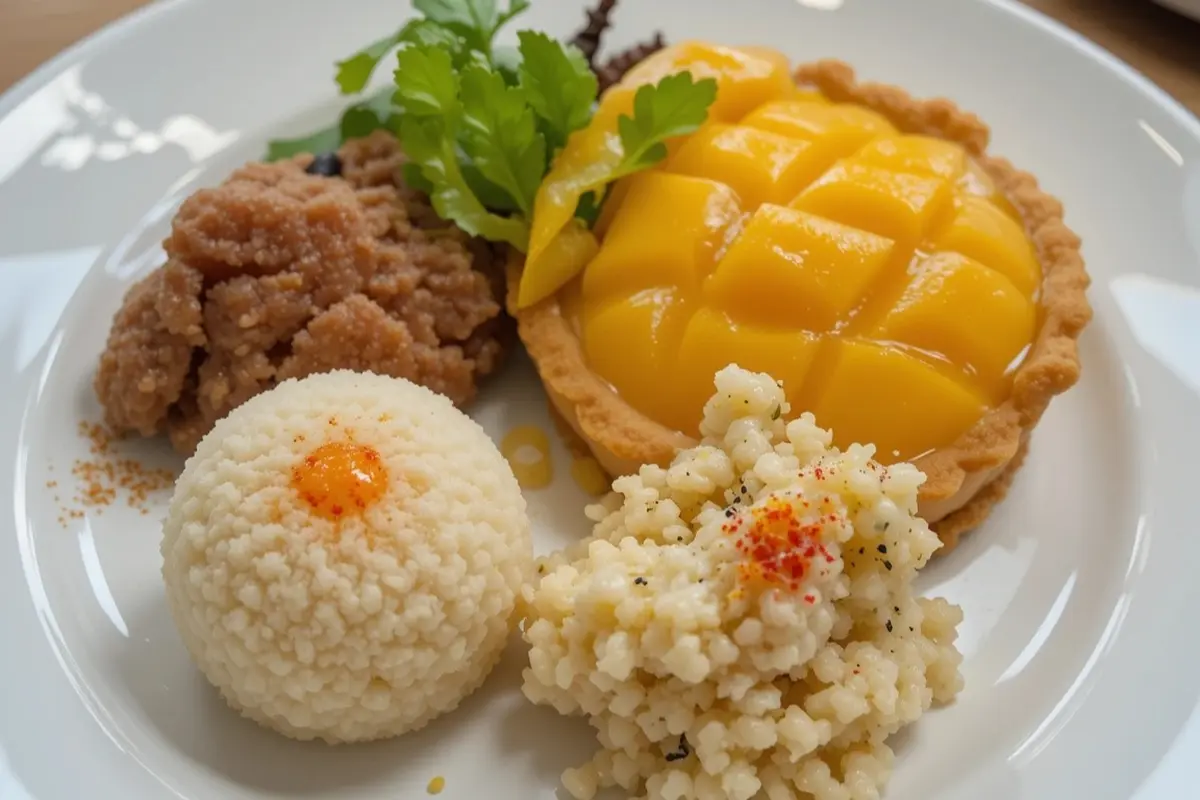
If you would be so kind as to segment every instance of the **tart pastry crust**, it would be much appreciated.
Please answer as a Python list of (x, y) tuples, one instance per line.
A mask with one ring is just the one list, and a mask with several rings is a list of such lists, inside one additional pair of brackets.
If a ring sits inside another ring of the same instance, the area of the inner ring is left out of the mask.
[[(979, 525), (1006, 493), (1027, 451), (1030, 435), (1053, 397), (1071, 388), (1081, 375), (1077, 339), (1093, 315), (1086, 294), (1090, 281), (1080, 251), (1080, 239), (1064, 224), (1062, 203), (1039, 188), (1036, 178), (1003, 158), (987, 154), (990, 131), (979, 118), (945, 99), (918, 100), (899, 87), (876, 83), (859, 83), (851, 66), (833, 59), (801, 65), (794, 74), (798, 85), (815, 88), (835, 102), (855, 103), (884, 115), (903, 133), (929, 135), (961, 144), (986, 171), (1020, 215), (1035, 246), (1043, 273), (1038, 307), (1041, 321), (1036, 337), (1014, 374), (1009, 399), (988, 411), (954, 443), (915, 460), (928, 477), (919, 494), (919, 511), (943, 540), (942, 554), (956, 545), (961, 535)], [(554, 296), (522, 310), (515, 306), (522, 263), (515, 257), (509, 264), (508, 308), (518, 322), (519, 334), (538, 370), (553, 407), (588, 444), (604, 469), (614, 475), (633, 473), (644, 463), (668, 464), (677, 451), (696, 444), (690, 437), (659, 424), (630, 406), (587, 366), (580, 341)]]

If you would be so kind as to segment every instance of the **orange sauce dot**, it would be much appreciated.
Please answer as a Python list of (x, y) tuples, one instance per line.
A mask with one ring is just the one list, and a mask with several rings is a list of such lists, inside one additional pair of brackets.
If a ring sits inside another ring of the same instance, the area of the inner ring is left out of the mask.
[(379, 453), (371, 447), (350, 442), (338, 441), (321, 445), (308, 454), (292, 471), (291, 486), (317, 515), (334, 521), (362, 513), (383, 495), (387, 488), (388, 475)]

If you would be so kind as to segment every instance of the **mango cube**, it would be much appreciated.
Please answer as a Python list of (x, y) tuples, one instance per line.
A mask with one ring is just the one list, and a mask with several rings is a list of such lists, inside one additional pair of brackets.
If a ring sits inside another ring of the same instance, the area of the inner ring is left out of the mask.
[(950, 224), (932, 243), (934, 249), (955, 251), (985, 264), (1003, 274), (1027, 297), (1033, 296), (1041, 282), (1041, 268), (1032, 245), (1024, 230), (1018, 222), (982, 197), (964, 196), (959, 199), (955, 216)]
[(896, 129), (880, 114), (858, 106), (813, 102), (791, 99), (763, 105), (741, 121), (743, 125), (776, 133), (791, 138), (804, 139), (822, 144), (834, 158), (849, 156), (877, 137), (897, 134)]
[(870, 143), (855, 155), (856, 162), (897, 172), (908, 173), (942, 178), (952, 182), (957, 180), (966, 173), (968, 158), (962, 147), (954, 143), (930, 137), (910, 135), (879, 138)]
[(667, 165), (671, 172), (706, 178), (726, 184), (735, 190), (746, 208), (754, 208), (765, 202), (785, 204), (804, 187), (823, 172), (827, 164), (824, 154), (813, 143), (747, 127), (726, 125), (711, 125), (701, 130), (688, 139)]
[(821, 425), (832, 429), (835, 444), (843, 449), (853, 443), (874, 443), (877, 447), (877, 458), (884, 463), (913, 459), (932, 449), (948, 445), (970, 428), (987, 407), (984, 398), (924, 361), (894, 346), (855, 340), (836, 341), (831, 368), (820, 385), (807, 388), (803, 407), (812, 411)]
[(755, 213), (704, 286), (704, 297), (711, 306), (728, 311), (735, 319), (743, 322), (820, 332), (831, 330), (853, 310), (891, 257), (893, 241), (787, 207), (765, 204)]
[(915, 268), (915, 274), (899, 301), (874, 332), (874, 339), (899, 343), (939, 354), (985, 383), (995, 395), (1005, 388), (1002, 379), (1010, 365), (1032, 339), (1036, 324), (1036, 308), (1004, 275), (958, 253), (940, 253), (919, 262)]
[(847, 160), (836, 166), (798, 196), (791, 205), (796, 208), (893, 239), (913, 248), (933, 226), (951, 201), (951, 186), (942, 178), (897, 172)]
[(725, 185), (709, 180), (660, 172), (638, 174), (632, 179), (609, 226), (600, 252), (584, 271), (583, 292), (589, 302), (650, 287), (679, 287), (687, 291), (698, 291), (700, 282), (712, 269), (728, 228), (743, 215), (735, 192)]
[(794, 87), (788, 60), (780, 52), (761, 48), (738, 48), (688, 41), (660, 51), (630, 71), (618, 88), (631, 91), (644, 84), (656, 83), (668, 75), (688, 70), (696, 81), (712, 77), (718, 84), (718, 97), (709, 110), (709, 121), (735, 122), (754, 109), (787, 93)]
[(675, 289), (655, 288), (639, 292), (631, 296), (586, 309), (583, 314), (582, 338), (585, 357), (596, 373), (610, 384), (629, 402), (656, 419), (670, 418), (678, 404), (664, 386), (677, 358), (679, 340), (690, 311), (688, 301)]
[(731, 363), (753, 371), (765, 372), (781, 382), (789, 400), (798, 395), (821, 341), (817, 335), (802, 331), (766, 329), (756, 325), (740, 325), (726, 315), (708, 308), (702, 308), (692, 317), (683, 334), (678, 357), (675, 388), (680, 416), (678, 429), (694, 433), (698, 430), (704, 405), (711, 394), (715, 373)]

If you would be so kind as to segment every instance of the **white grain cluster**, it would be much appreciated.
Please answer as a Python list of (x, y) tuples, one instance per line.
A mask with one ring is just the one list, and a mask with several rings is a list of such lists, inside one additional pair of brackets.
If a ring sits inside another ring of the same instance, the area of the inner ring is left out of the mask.
[[(564, 785), (575, 797), (586, 800), (608, 785), (651, 800), (808, 800), (875, 800), (890, 774), (893, 758), (885, 738), (920, 717), (934, 702), (951, 700), (962, 686), (954, 640), (962, 612), (945, 601), (916, 598), (911, 582), (941, 543), (914, 511), (922, 476), (912, 465), (879, 466), (870, 447), (853, 446), (844, 454), (830, 447), (831, 438), (808, 414), (786, 424), (779, 417), (788, 410), (781, 390), (769, 377), (730, 367), (717, 374), (717, 393), (706, 406), (702, 444), (680, 454), (668, 469), (649, 467), (614, 482), (614, 495), (591, 511), (595, 534), (577, 548), (541, 562), (542, 579), (527, 591), (528, 615), (523, 634), (532, 648), (523, 690), (532, 701), (588, 717), (602, 746), (591, 763), (564, 773)], [(734, 545), (756, 510), (783, 505), (817, 529), (823, 550), (796, 589), (745, 577), (746, 556)]]
[[(509, 634), (515, 602), (532, 566), (532, 547), (524, 500), (508, 466), (484, 431), (439, 395), (403, 380), (339, 371), (286, 383), (247, 402), (217, 424), (189, 461), (173, 496), (162, 542), (163, 571), (170, 608), (183, 640), (198, 666), (232, 706), (251, 719), (293, 738), (348, 742), (390, 737), (416, 729), (455, 706), (483, 682), (501, 655)], [(349, 438), (378, 450), (389, 477), (386, 493), (361, 516), (335, 522), (314, 515), (289, 484), (292, 466), (320, 444)]]

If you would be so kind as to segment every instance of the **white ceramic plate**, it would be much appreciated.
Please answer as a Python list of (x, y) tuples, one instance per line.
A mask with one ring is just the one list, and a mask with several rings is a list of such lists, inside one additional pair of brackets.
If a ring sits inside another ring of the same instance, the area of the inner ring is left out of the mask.
[[(355, 0), (349, 16), (324, 0), (177, 0), (158, 3), (57, 58), (0, 101), (0, 485), (11, 488), (11, 514), (0, 521), (0, 797), (9, 800), (192, 798), (417, 798), (435, 774), (446, 777), (445, 798), (554, 798), (560, 770), (585, 758), (593, 747), (586, 725), (525, 704), (516, 687), (523, 654), (518, 646), (477, 697), (418, 735), (385, 744), (337, 749), (288, 742), (234, 716), (193, 670), (168, 618), (159, 581), (158, 518), (116, 509), (60, 524), (55, 494), (70, 493), (69, 466), (85, 452), (75, 424), (98, 415), (89, 380), (111, 316), (129, 282), (155, 266), (172, 211), (184, 196), (261, 153), (267, 136), (301, 131), (336, 114), (330, 63), (398, 24), (405, 2)], [(1065, 201), (1093, 273), (1096, 318), (1083, 340), (1084, 379), (1051, 406), (1009, 500), (955, 552), (928, 568), (923, 587), (963, 604), (966, 689), (955, 706), (932, 713), (899, 743), (899, 764), (888, 798), (992, 800), (1195, 798), (1191, 757), (1200, 754), (1200, 723), (1191, 722), (1200, 692), (1200, 590), (1195, 467), (1200, 433), (1200, 124), (1125, 65), (1025, 9), (1001, 0), (807, 0), (624, 0), (612, 45), (626, 44), (656, 26), (670, 34), (775, 45), (798, 57), (837, 56), (855, 63), (864, 75), (955, 98), (994, 125), (996, 150), (1034, 172)], [(545, 424), (541, 391), (528, 364), (518, 364), (490, 389), (475, 411), (496, 436), (521, 420)], [(530, 496), (540, 548), (583, 535), (582, 495), (567, 481)], [(579, 1), (537, 0), (525, 23), (566, 35), (580, 20)], [(164, 446), (148, 445), (145, 456), (170, 461)]]

